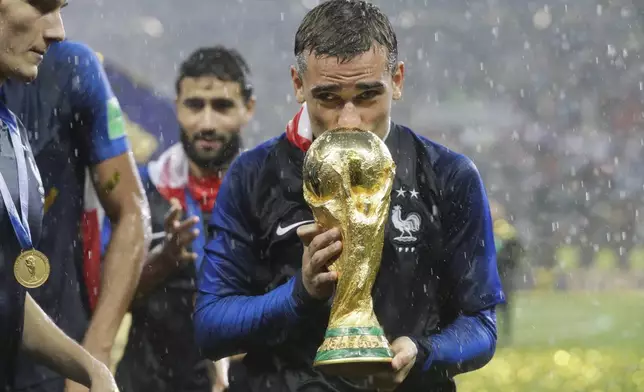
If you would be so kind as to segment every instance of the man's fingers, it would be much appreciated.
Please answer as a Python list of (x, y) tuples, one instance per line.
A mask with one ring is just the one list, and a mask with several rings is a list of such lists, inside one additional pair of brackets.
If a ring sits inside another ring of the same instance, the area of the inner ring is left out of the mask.
[(327, 272), (318, 274), (313, 278), (313, 282), (312, 283), (317, 286), (320, 285), (337, 281), (338, 276), (336, 271), (332, 271), (331, 272)]
[(165, 218), (164, 217), (164, 222), (166, 227), (166, 231), (170, 230), (175, 221), (179, 220), (182, 210), (181, 203), (175, 198), (173, 198), (169, 201), (171, 206)]
[(415, 344), (408, 337), (402, 337), (395, 340), (392, 344), (391, 348), (394, 354), (394, 357), (392, 361), (392, 366), (394, 371), (398, 372), (402, 370), (407, 366), (414, 363), (417, 354), (417, 350)]
[(197, 261), (198, 257), (197, 253), (185, 251), (182, 257), (182, 261), (186, 263), (190, 263), (195, 262)]
[(190, 231), (182, 231), (176, 234), (176, 235), (175, 239), (178, 246), (184, 247), (189, 246), (199, 235), (199, 231), (198, 229), (194, 229)]
[(336, 241), (331, 244), (323, 249), (316, 251), (311, 257), (310, 262), (310, 266), (311, 270), (315, 272), (324, 270), (324, 269), (328, 264), (329, 262), (340, 254), (342, 250), (342, 244), (340, 241)]
[(313, 224), (308, 224), (297, 227), (297, 234), (300, 238), (304, 245), (304, 246), (308, 246), (315, 237), (316, 236), (324, 232), (324, 229), (316, 223), (311, 223)]
[(341, 231), (337, 228), (333, 228), (329, 230), (315, 236), (315, 237), (310, 243), (309, 247), (309, 251), (311, 255), (315, 254), (318, 251), (327, 247), (331, 244), (337, 241), (341, 241)]
[(188, 231), (199, 222), (199, 218), (197, 217), (192, 217), (180, 222), (176, 222), (173, 229), (176, 233), (186, 232)]

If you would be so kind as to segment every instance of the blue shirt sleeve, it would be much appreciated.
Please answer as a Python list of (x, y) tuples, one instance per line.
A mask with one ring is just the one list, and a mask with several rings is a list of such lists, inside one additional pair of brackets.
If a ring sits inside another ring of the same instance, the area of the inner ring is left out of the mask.
[(412, 338), (418, 346), (420, 360), (416, 362), (421, 368), (424, 377), (437, 378), (451, 378), (456, 375), (481, 368), (490, 361), (494, 354), (497, 340), (496, 317), (494, 309), (487, 309), (471, 315), (459, 315), (455, 321), (445, 328), (439, 333), (428, 338), (418, 339)]
[(441, 210), (443, 227), (445, 232), (446, 277), (448, 291), (446, 295), (447, 301), (455, 304), (456, 313), (472, 314), (503, 302), (504, 298), (497, 266), (493, 227), (486, 191), (478, 170), (471, 160), (463, 156), (459, 156), (447, 171), (447, 176), (444, 185), (444, 205)]
[(125, 121), (118, 100), (112, 90), (105, 72), (101, 63), (94, 51), (85, 45), (71, 41), (62, 41), (53, 49), (61, 61), (73, 64), (72, 80), (69, 85), (72, 90), (69, 94), (74, 111), (79, 114), (84, 133), (90, 164), (96, 164), (127, 152), (129, 147), (125, 131)]
[(261, 251), (259, 241), (253, 230), (254, 224), (248, 196), (256, 179), (250, 174), (258, 164), (247, 159), (246, 153), (236, 160), (229, 169), (222, 183), (210, 223), (212, 236), (205, 248), (203, 263), (198, 275), (198, 294), (195, 308), (194, 323), (196, 341), (205, 356), (215, 360), (259, 346), (269, 346), (285, 339), (285, 332), (317, 305), (325, 303), (311, 298), (304, 288), (299, 272), (286, 283), (267, 293), (253, 281), (254, 272), (260, 262)]
[(446, 377), (480, 368), (490, 360), (495, 352), (497, 336), (494, 306), (504, 301), (496, 260), (496, 254), (491, 216), (487, 197), (481, 177), (475, 165), (466, 156), (458, 155), (444, 170), (445, 175), (442, 185), (444, 191), (443, 204), (441, 208), (441, 218), (444, 230), (445, 266), (444, 287), (447, 291), (444, 296), (450, 314), (455, 314), (455, 320), (448, 325), (442, 327), (438, 333), (429, 337), (411, 337), (418, 347), (417, 364), (425, 376), (439, 371)]

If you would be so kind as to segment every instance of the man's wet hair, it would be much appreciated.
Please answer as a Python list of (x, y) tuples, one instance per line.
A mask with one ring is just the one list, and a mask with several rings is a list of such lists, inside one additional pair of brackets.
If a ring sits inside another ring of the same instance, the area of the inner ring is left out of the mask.
[(374, 49), (375, 44), (387, 50), (387, 65), (390, 72), (394, 71), (398, 56), (397, 38), (389, 19), (378, 7), (363, 0), (329, 0), (315, 7), (306, 14), (297, 31), (295, 38), (294, 52), (296, 59), (296, 65), (299, 73), (305, 72), (306, 66), (306, 58), (310, 52), (317, 57), (335, 57), (341, 62), (347, 62), (368, 51)]
[(186, 78), (214, 77), (222, 81), (235, 82), (239, 84), (241, 88), (242, 96), (245, 102), (249, 101), (253, 94), (253, 88), (249, 81), (250, 73), (250, 68), (244, 59), (236, 50), (220, 46), (199, 48), (195, 51), (181, 64), (175, 86), (177, 95), (180, 93), (181, 81)]

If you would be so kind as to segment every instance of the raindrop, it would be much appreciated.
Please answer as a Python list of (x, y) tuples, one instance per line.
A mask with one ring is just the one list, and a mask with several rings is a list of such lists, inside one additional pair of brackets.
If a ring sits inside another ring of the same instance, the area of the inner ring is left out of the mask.
[(552, 22), (552, 16), (548, 7), (549, 6), (545, 6), (545, 7), (539, 10), (534, 14), (533, 19), (533, 23), (536, 28), (540, 30), (544, 30), (550, 26)]
[(141, 27), (144, 32), (150, 36), (154, 38), (158, 38), (162, 36), (164, 31), (163, 25), (160, 20), (154, 17), (148, 16), (146, 17), (141, 17), (140, 20)]

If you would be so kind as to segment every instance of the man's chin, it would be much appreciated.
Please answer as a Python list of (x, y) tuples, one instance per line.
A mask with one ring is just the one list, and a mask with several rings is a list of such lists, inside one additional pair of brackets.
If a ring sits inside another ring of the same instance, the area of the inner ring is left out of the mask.
[(38, 74), (38, 65), (32, 65), (26, 66), (27, 65), (15, 68), (14, 67), (13, 73), (10, 77), (17, 80), (27, 83), (32, 82), (37, 78)]

